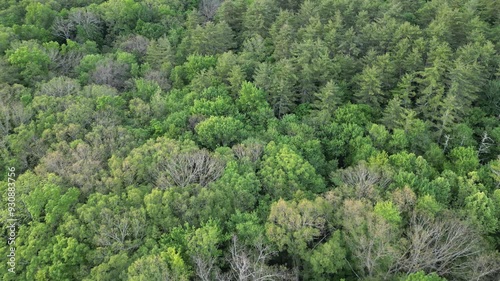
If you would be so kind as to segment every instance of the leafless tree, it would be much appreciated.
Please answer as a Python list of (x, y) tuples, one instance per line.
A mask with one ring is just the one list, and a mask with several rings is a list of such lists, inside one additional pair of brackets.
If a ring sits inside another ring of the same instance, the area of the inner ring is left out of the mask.
[(75, 23), (69, 19), (57, 18), (54, 22), (52, 27), (52, 31), (55, 36), (65, 39), (69, 39), (73, 38), (76, 28)]
[(404, 212), (407, 213), (412, 211), (417, 201), (417, 198), (415, 193), (407, 186), (403, 187), (405, 188), (395, 190), (392, 194), (392, 200), (399, 209), (400, 212)]
[(229, 251), (228, 261), (230, 265), (231, 271), (229, 274), (229, 280), (247, 281), (288, 280), (293, 280), (293, 275), (285, 269), (267, 265), (267, 262), (277, 253), (274, 251), (260, 239), (255, 244), (251, 249), (242, 246), (237, 237), (233, 236), (231, 245)]
[(489, 153), (490, 149), (490, 148), (494, 143), (493, 139), (492, 138), (488, 136), (487, 132), (484, 132), (482, 137), (481, 142), (478, 148), (478, 154), (480, 155)]
[(208, 257), (205, 257), (201, 255), (196, 255), (192, 256), (193, 263), (194, 261), (196, 275), (200, 280), (205, 281), (209, 281), (213, 280), (213, 273), (217, 271), (217, 269), (215, 265), (216, 261), (216, 258), (212, 256)]
[(101, 213), (101, 223), (96, 235), (96, 243), (100, 246), (110, 247), (114, 250), (118, 251), (135, 249), (135, 248), (139, 247), (142, 239), (145, 235), (145, 218), (144, 214), (137, 210), (128, 211), (123, 214), (117, 214), (108, 209), (104, 209)]
[(144, 79), (154, 81), (159, 85), (162, 90), (166, 92), (170, 90), (171, 89), (171, 85), (169, 80), (166, 74), (161, 71), (154, 70), (150, 70), (144, 75)]
[(360, 162), (357, 166), (353, 167), (349, 167), (345, 169), (340, 171), (340, 175), (343, 183), (350, 187), (355, 187), (355, 197), (358, 199), (364, 198), (373, 199), (377, 197), (377, 193), (376, 186), (377, 186), (383, 190), (387, 187), (390, 182), (390, 177), (387, 173), (377, 169), (369, 167), (364, 162)]
[(496, 166), (493, 161), (492, 163), (491, 161), (490, 166), (490, 171), (492, 172), (494, 180), (496, 181), (496, 187), (499, 188), (500, 186), (500, 154), (497, 158), (496, 163), (498, 163)]
[(488, 280), (492, 281), (496, 279), (493, 279), (500, 274), (500, 255), (497, 253), (485, 253), (470, 261), (467, 267), (470, 268), (469, 274), (469, 280), (473, 281)]
[(54, 78), (47, 82), (42, 84), (37, 92), (35, 92), (35, 95), (43, 95), (59, 97), (63, 97), (63, 96), (76, 94), (80, 89), (80, 85), (76, 80), (62, 76)]
[(218, 9), (222, 3), (222, 0), (204, 0), (200, 1), (200, 13), (208, 20), (206, 21), (211, 21), (214, 17)]
[(218, 179), (223, 173), (225, 165), (224, 161), (212, 156), (207, 150), (199, 150), (198, 151), (188, 152), (183, 152), (173, 155), (168, 159), (159, 163), (156, 174), (157, 174), (157, 186), (160, 188), (165, 188), (174, 185), (182, 187), (196, 183), (205, 186), (209, 183)]
[(100, 30), (102, 21), (97, 15), (90, 11), (83, 9), (78, 9), (72, 12), (71, 12), (69, 16), (69, 20), (76, 26), (80, 27), (87, 37), (91, 37)]
[(258, 143), (253, 143), (249, 144), (239, 144), (235, 145), (232, 149), (237, 158), (241, 160), (246, 158), (250, 160), (251, 162), (255, 162), (259, 160), (263, 153), (263, 145)]
[(354, 258), (357, 262), (355, 267), (357, 271), (353, 272), (357, 275), (383, 279), (384, 275), (389, 273), (389, 269), (391, 262), (397, 259), (399, 252), (396, 241), (399, 236), (398, 230), (382, 218), (374, 214), (371, 209), (371, 204), (365, 201), (348, 199), (344, 201), (343, 216), (343, 224), (346, 236), (346, 242), (350, 249)]
[(0, 100), (2, 101), (0, 104), (0, 134), (5, 137), (11, 130), (20, 125), (27, 122), (31, 117), (33, 113), (30, 109), (25, 107), (20, 100), (21, 95), (25, 89), (23, 86), (16, 84), (11, 86), (6, 84), (0, 87)]
[(437, 219), (422, 215), (414, 214), (411, 219), (409, 228), (406, 249), (403, 254), (393, 266), (392, 272), (404, 272), (408, 274), (422, 270), (429, 272), (435, 272), (441, 276), (446, 276), (454, 280), (473, 280), (469, 278), (475, 278), (475, 280), (482, 280), (481, 278), (489, 275), (499, 268), (498, 260), (493, 260), (485, 258), (480, 234), (472, 227), (465, 222), (455, 218)]
[(120, 48), (127, 52), (132, 53), (136, 55), (141, 58), (145, 56), (149, 45), (149, 41), (146, 37), (139, 35), (132, 35), (134, 36), (130, 36), (124, 41), (120, 44)]
[(193, 133), (195, 132), (195, 128), (198, 124), (206, 119), (207, 118), (203, 115), (197, 114), (190, 116), (188, 121), (189, 125), (189, 127)]
[(60, 176), (71, 185), (78, 187), (85, 193), (90, 191), (97, 186), (100, 180), (99, 173), (102, 169), (102, 163), (95, 151), (86, 143), (79, 143), (76, 147), (72, 148), (66, 143), (60, 143), (54, 151), (46, 153), (40, 161), (40, 163), (34, 170), (40, 175), (45, 175), (48, 173), (53, 173)]
[(108, 59), (97, 65), (96, 69), (92, 72), (90, 82), (97, 84), (105, 84), (120, 90), (125, 87), (125, 82), (129, 77), (129, 70), (130, 68), (128, 64), (115, 61), (111, 59)]

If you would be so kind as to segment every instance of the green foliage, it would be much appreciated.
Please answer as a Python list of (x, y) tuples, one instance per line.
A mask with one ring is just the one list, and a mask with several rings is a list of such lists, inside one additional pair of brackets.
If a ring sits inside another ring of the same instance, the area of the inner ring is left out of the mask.
[(14, 49), (7, 51), (7, 56), (9, 63), (16, 67), (20, 68), (20, 73), (26, 85), (32, 85), (35, 81), (39, 81), (47, 76), (49, 68), (51, 61), (49, 56), (45, 52), (41, 46), (37, 44), (33, 41), (25, 41), (21, 43)]
[(127, 279), (136, 281), (149, 280), (178, 280), (180, 281), (189, 280), (190, 272), (187, 266), (175, 248), (169, 248), (165, 251), (158, 255), (147, 255), (140, 258), (131, 264), (128, 268)]
[(374, 207), (374, 213), (382, 217), (389, 223), (393, 225), (398, 226), (402, 221), (401, 215), (400, 214), (396, 207), (391, 201), (387, 201), (385, 202), (378, 202)]
[(314, 273), (313, 277), (319, 279), (319, 276), (333, 276), (346, 266), (345, 258), (347, 253), (342, 240), (341, 236), (341, 232), (337, 230), (332, 235), (327, 242), (320, 245), (315, 249), (311, 253), (309, 258), (308, 256), (308, 261), (312, 267), (312, 270)]
[(446, 279), (439, 277), (436, 273), (426, 274), (422, 271), (418, 271), (418, 272), (410, 274), (405, 278), (401, 280), (408, 281), (446, 281)]
[(479, 165), (479, 160), (476, 151), (471, 147), (460, 147), (453, 149), (450, 153), (452, 168), (458, 175), (464, 175), (477, 169)]
[(246, 133), (244, 128), (244, 124), (240, 121), (232, 117), (217, 117), (213, 116), (199, 123), (195, 128), (196, 133), (199, 140), (202, 145), (209, 148), (214, 149), (219, 146), (230, 146), (241, 140), (245, 137)]
[[(270, 241), (276, 244), (279, 250), (287, 249), (291, 255), (301, 256), (305, 255), (308, 247), (313, 240), (319, 237), (326, 227), (326, 217), (329, 210), (329, 206), (322, 197), (318, 197), (313, 201), (303, 199), (299, 201), (285, 201), (281, 199), (271, 205), (271, 209), (266, 227), (266, 234)], [(296, 258), (293, 262), (298, 262)], [(332, 246), (330, 243), (328, 246)]]
[[(498, 121), (500, 110), (499, 1), (489, 0), (444, 1), (322, 0), (168, 0), (125, 0), (23, 1), (5, 0), (0, 4), (0, 165), (16, 173), (0, 172), (0, 193), (10, 195), (15, 185), (16, 274), (10, 274), (7, 262), (0, 263), (1, 280), (444, 280), (495, 280), (500, 273), (500, 221), (500, 128)], [(8, 238), (10, 210), (4, 207), (0, 212)], [(3, 242), (0, 251), (5, 257), (12, 245)]]
[(291, 197), (295, 192), (300, 190), (309, 193), (319, 193), (324, 191), (325, 185), (324, 181), (316, 172), (313, 166), (305, 160), (287, 145), (276, 145), (273, 141), (266, 146), (263, 159), (259, 173), (265, 191), (274, 199), (282, 197), (287, 199)]

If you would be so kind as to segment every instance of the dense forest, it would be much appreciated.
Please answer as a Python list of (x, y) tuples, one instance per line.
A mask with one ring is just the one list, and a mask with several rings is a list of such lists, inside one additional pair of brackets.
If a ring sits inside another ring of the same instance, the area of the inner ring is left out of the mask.
[(0, 178), (2, 235), (0, 272), (1, 280), (117, 280), (144, 281), (231, 280), (248, 281), (281, 280), (392, 280), (397, 281), (500, 280), (500, 0), (245, 0), (0, 0)]

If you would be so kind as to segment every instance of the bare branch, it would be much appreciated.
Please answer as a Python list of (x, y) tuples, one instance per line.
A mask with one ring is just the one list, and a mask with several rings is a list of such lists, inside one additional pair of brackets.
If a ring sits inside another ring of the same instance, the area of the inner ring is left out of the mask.
[(293, 280), (293, 274), (281, 268), (269, 266), (265, 263), (272, 257), (278, 253), (274, 251), (260, 239), (259, 239), (251, 250), (241, 245), (238, 241), (237, 237), (233, 236), (230, 252), (228, 259), (231, 269), (230, 280), (247, 281), (260, 281), (283, 280)]
[[(393, 272), (396, 271), (404, 272), (408, 274), (422, 270), (429, 272), (435, 272), (441, 276), (450, 276), (456, 278), (464, 278), (474, 267), (481, 267), (481, 265), (472, 263), (481, 253), (481, 237), (473, 228), (464, 222), (457, 219), (451, 218), (440, 220), (435, 219), (425, 216), (414, 214), (411, 219), (408, 235), (408, 244), (406, 250), (397, 263), (393, 266)], [(483, 268), (490, 268), (487, 265)]]
[(202, 186), (206, 186), (211, 182), (217, 180), (223, 173), (225, 165), (224, 161), (211, 156), (209, 152), (205, 150), (201, 150), (193, 152), (187, 152), (176, 154), (163, 162), (159, 163), (157, 170), (157, 187), (164, 188), (174, 185), (184, 187), (190, 184), (198, 183)]

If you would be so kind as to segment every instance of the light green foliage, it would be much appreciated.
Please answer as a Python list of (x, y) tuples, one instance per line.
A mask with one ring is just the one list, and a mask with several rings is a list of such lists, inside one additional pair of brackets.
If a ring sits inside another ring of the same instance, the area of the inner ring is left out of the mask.
[[(0, 0), (0, 167), (0, 194), (12, 194), (15, 185), (16, 274), (8, 273), (9, 264), (0, 262), (0, 280), (203, 280), (293, 280), (316, 281), (339, 280), (496, 280), (500, 273), (500, 191), (500, 128), (498, 120), (500, 112), (499, 0), (430, 1), (374, 0), (88, 0), (66, 1)], [(7, 219), (11, 210), (0, 208), (5, 237), (10, 235)], [(11, 245), (2, 243), (0, 253), (5, 257)], [(6, 171), (15, 167), (15, 177)]]
[(323, 179), (317, 174), (313, 166), (305, 160), (299, 155), (286, 145), (281, 146), (271, 142), (266, 146), (262, 164), (259, 172), (262, 182), (264, 190), (273, 198), (290, 198), (296, 191), (301, 190), (310, 193), (318, 193), (324, 190), (325, 186)]
[(199, 139), (200, 143), (204, 146), (213, 149), (219, 146), (230, 146), (234, 144), (239, 140), (241, 141), (246, 134), (244, 127), (244, 124), (240, 121), (232, 117), (217, 117), (213, 116), (203, 121), (196, 126), (195, 130)]
[(39, 2), (34, 2), (29, 4), (26, 8), (25, 22), (29, 25), (34, 25), (41, 28), (50, 29), (57, 13), (47, 4), (43, 4)]
[(188, 49), (188, 53), (196, 53), (202, 55), (213, 55), (223, 53), (234, 48), (235, 46), (234, 37), (233, 32), (230, 27), (226, 22), (222, 22), (215, 24), (213, 22), (209, 22), (204, 26), (197, 26), (192, 32), (188, 38), (186, 44)]
[(443, 208), (443, 206), (437, 202), (435, 198), (430, 195), (426, 195), (419, 197), (416, 206), (416, 210), (424, 214), (432, 217), (437, 215)]
[(215, 221), (210, 220), (192, 233), (189, 233), (187, 239), (187, 244), (188, 250), (191, 256), (198, 256), (202, 258), (208, 258), (220, 256), (221, 252), (218, 248), (219, 244), (225, 240), (218, 225)]
[(405, 278), (401, 280), (408, 281), (446, 281), (446, 279), (439, 277), (436, 273), (426, 274), (422, 271), (418, 271), (420, 272), (412, 273)]
[(325, 200), (318, 196), (314, 201), (303, 199), (299, 201), (287, 201), (280, 199), (276, 202), (272, 204), (266, 227), (266, 234), (270, 241), (276, 244), (279, 250), (287, 249), (292, 254), (298, 256), (304, 256), (312, 241), (320, 236), (327, 228), (327, 217), (330, 208)]
[(238, 108), (240, 113), (245, 114), (249, 118), (252, 123), (256, 124), (263, 124), (273, 116), (269, 114), (270, 107), (266, 99), (266, 93), (258, 88), (253, 84), (248, 82), (243, 82), (241, 86), (236, 104)]
[(402, 220), (401, 216), (395, 205), (390, 201), (386, 201), (384, 202), (378, 202), (374, 207), (374, 213), (382, 217), (389, 223), (393, 225), (397, 226), (401, 224)]
[[(391, 207), (392, 218), (389, 214), (382, 216), (374, 212), (373, 208), (365, 201), (348, 199), (343, 202), (341, 219), (342, 225), (346, 231), (344, 232), (346, 245), (353, 256), (353, 265), (359, 274), (368, 278), (379, 278), (379, 274), (384, 274), (397, 259), (398, 255), (398, 244), (394, 242), (397, 240), (399, 227), (393, 223), (397, 218), (395, 210)], [(382, 204), (377, 209), (383, 209)], [(367, 255), (372, 258), (366, 259)], [(390, 207), (390, 204), (385, 205)]]
[(488, 196), (482, 192), (478, 192), (466, 198), (465, 202), (466, 204), (465, 208), (467, 215), (473, 217), (475, 221), (485, 233), (493, 233), (498, 229), (499, 225), (498, 218), (495, 214), (497, 213), (496, 207), (492, 200)]
[(128, 32), (134, 28), (137, 21), (140, 16), (141, 10), (141, 5), (133, 0), (112, 0), (105, 2), (99, 6), (99, 10), (103, 13), (103, 17), (106, 22), (111, 26), (112, 30), (117, 34), (120, 32)]
[(477, 153), (472, 147), (457, 147), (450, 152), (451, 160), (451, 168), (459, 175), (466, 175), (470, 172), (476, 170), (479, 165), (479, 161)]
[(324, 276), (333, 275), (342, 269), (346, 264), (345, 260), (347, 252), (343, 244), (341, 236), (341, 232), (337, 230), (332, 235), (326, 243), (320, 245), (315, 249), (311, 253), (309, 258), (308, 256), (308, 261), (311, 265), (314, 273), (315, 278), (319, 278), (322, 274)]
[(158, 280), (174, 280), (185, 281), (189, 280), (190, 274), (189, 269), (178, 252), (175, 248), (167, 248), (165, 251), (157, 255), (146, 255), (133, 262), (128, 268), (127, 280), (135, 281)]
[(41, 46), (37, 44), (33, 41), (24, 41), (15, 47), (15, 49), (9, 50), (8, 49), (7, 53), (8, 62), (20, 69), (20, 73), (24, 80), (26, 84), (32, 85), (33, 82), (41, 79), (48, 74), (49, 67), (51, 63), (50, 57), (46, 54)]

